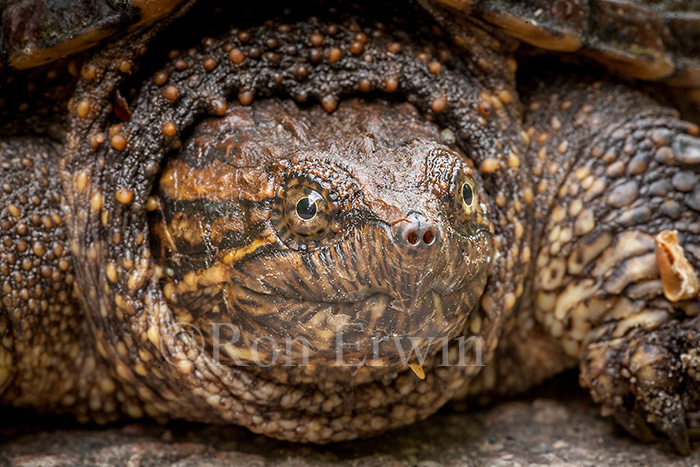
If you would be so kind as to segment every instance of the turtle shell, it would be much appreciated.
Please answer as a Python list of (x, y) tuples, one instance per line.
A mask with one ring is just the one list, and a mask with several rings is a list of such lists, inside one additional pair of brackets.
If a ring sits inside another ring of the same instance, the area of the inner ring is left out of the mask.
[(493, 25), (508, 35), (542, 49), (560, 52), (580, 53), (599, 62), (613, 72), (626, 77), (647, 80), (663, 80), (671, 85), (685, 87), (700, 87), (700, 0), (424, 0), (429, 8), (441, 4)]
[(120, 32), (146, 28), (158, 20), (171, 14), (183, 4), (186, 0), (7, 0), (2, 3), (2, 17), (0, 25), (0, 42), (3, 54), (11, 66), (17, 69), (24, 69), (41, 65), (87, 49)]

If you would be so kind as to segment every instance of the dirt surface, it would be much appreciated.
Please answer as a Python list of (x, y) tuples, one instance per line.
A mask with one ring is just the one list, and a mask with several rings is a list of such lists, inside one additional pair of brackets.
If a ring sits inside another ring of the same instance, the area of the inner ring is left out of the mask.
[(610, 420), (599, 416), (599, 411), (576, 384), (576, 374), (568, 373), (520, 398), (499, 403), (483, 409), (469, 411), (464, 407), (453, 404), (422, 423), (372, 439), (324, 446), (298, 445), (268, 439), (241, 428), (173, 422), (165, 426), (149, 422), (131, 422), (103, 427), (80, 425), (68, 417), (40, 416), (28, 411), (4, 408), (0, 410), (0, 465), (35, 466), (112, 465), (145, 466), (157, 465), (198, 466), (240, 465), (245, 466), (310, 466), (333, 465), (366, 466), (410, 466), (429, 467), (467, 465), (571, 465), (584, 466), (617, 465), (632, 466), (653, 465), (700, 466), (700, 444), (697, 440), (689, 457), (680, 457), (665, 443), (641, 444), (630, 438)]

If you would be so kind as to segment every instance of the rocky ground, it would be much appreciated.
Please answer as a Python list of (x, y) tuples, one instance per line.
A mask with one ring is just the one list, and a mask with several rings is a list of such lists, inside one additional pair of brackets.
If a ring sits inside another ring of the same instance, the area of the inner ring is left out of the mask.
[(584, 466), (617, 465), (631, 466), (656, 465), (691, 466), (700, 464), (700, 442), (696, 442), (691, 457), (680, 457), (666, 443), (640, 444), (618, 429), (611, 420), (600, 417), (598, 410), (575, 383), (577, 375), (568, 373), (523, 397), (499, 403), (483, 409), (468, 411), (464, 407), (450, 406), (422, 423), (372, 439), (325, 446), (296, 445), (268, 439), (235, 427), (219, 427), (177, 422), (166, 425), (130, 422), (106, 427), (82, 426), (65, 417), (40, 417), (30, 412), (11, 409), (0, 409), (0, 465), (35, 466), (113, 465), (144, 466), (158, 465), (197, 466), (241, 465), (246, 466), (310, 466), (333, 465), (364, 466), (412, 466), (429, 467), (467, 465), (569, 465)]

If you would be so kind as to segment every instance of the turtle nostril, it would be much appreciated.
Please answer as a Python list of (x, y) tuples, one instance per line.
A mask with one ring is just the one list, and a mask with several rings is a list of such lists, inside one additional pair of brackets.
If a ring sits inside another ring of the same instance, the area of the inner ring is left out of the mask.
[(414, 214), (398, 225), (395, 234), (395, 239), (398, 244), (404, 247), (409, 247), (409, 251), (424, 251), (431, 250), (439, 239), (440, 232), (437, 223), (433, 222), (422, 215)]

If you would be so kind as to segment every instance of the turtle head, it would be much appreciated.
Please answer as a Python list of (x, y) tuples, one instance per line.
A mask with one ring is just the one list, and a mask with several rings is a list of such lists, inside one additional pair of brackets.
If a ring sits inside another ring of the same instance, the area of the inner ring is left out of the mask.
[(320, 109), (298, 110), (294, 104), (270, 101), (251, 107), (232, 108), (224, 118), (202, 122), (176, 156), (167, 161), (157, 192), (159, 208), (151, 218), (159, 260), (164, 271), (163, 290), (179, 321), (194, 325), (202, 343), (225, 364), (267, 367), (297, 366), (302, 373), (324, 371), (332, 380), (348, 376), (363, 379), (398, 370), (437, 351), (462, 332), (470, 310), (476, 306), (485, 287), (493, 252), (493, 230), (480, 178), (464, 155), (442, 143), (436, 127), (420, 118), (413, 106), (349, 101), (331, 115)]

